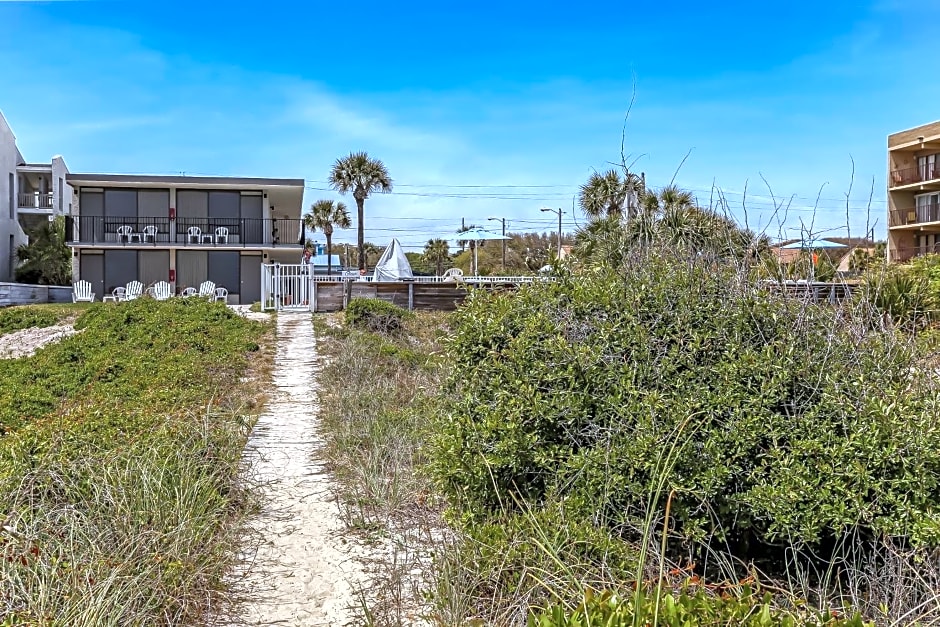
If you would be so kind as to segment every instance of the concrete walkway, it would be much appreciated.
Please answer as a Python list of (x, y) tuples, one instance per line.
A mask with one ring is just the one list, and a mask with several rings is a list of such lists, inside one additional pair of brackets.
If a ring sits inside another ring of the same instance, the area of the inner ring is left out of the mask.
[(272, 380), (274, 391), (248, 442), (246, 453), (254, 477), (264, 483), (265, 507), (252, 526), (264, 539), (240, 586), (248, 591), (252, 600), (244, 607), (243, 621), (248, 625), (341, 626), (350, 621), (348, 607), (357, 603), (356, 591), (365, 578), (359, 565), (339, 536), (343, 526), (330, 493), (330, 480), (316, 457), (320, 443), (316, 413), (316, 393), (317, 371), (316, 342), (310, 315), (281, 312), (277, 321), (277, 352)]

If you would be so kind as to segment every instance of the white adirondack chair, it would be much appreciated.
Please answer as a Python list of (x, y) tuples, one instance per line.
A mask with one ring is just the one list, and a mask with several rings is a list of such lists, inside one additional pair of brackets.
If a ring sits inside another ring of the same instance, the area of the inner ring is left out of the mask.
[(442, 278), (443, 282), (458, 282), (462, 281), (463, 277), (463, 271), (459, 268), (451, 268), (443, 273)]
[(202, 283), (199, 288), (198, 296), (206, 298), (214, 298), (216, 286), (215, 286), (214, 282), (206, 280)]
[(228, 292), (226, 288), (222, 287), (217, 287), (214, 291), (213, 301), (227, 302), (227, 298)]
[(155, 299), (160, 301), (167, 300), (173, 296), (171, 285), (165, 281), (159, 281), (153, 285), (153, 296)]
[(143, 284), (139, 281), (134, 281), (127, 283), (123, 301), (130, 301), (141, 297), (143, 290)]
[(80, 280), (73, 285), (73, 302), (94, 302), (95, 294), (91, 291), (92, 287), (90, 282), (85, 280)]

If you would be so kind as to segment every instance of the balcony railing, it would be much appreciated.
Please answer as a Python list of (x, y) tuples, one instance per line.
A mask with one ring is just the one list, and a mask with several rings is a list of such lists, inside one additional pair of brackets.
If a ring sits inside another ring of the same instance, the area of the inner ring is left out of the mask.
[(18, 207), (21, 209), (52, 209), (53, 205), (53, 193), (28, 192), (28, 193), (18, 193)]
[(935, 202), (910, 208), (891, 210), (889, 218), (889, 226), (894, 227), (933, 222), (940, 222), (940, 203)]
[(79, 216), (67, 218), (66, 232), (70, 243), (83, 245), (136, 246), (241, 247), (264, 246), (295, 246), (304, 244), (302, 219), (182, 218), (171, 219), (164, 217), (141, 217)]
[(940, 164), (930, 164), (894, 170), (890, 172), (889, 186), (894, 187), (940, 179)]

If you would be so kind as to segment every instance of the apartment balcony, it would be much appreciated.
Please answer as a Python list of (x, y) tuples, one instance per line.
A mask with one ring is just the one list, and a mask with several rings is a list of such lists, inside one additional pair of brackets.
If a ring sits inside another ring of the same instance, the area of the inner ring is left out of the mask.
[(17, 205), (18, 209), (22, 211), (34, 211), (46, 213), (50, 213), (53, 208), (53, 193), (41, 193), (43, 192), (33, 192), (19, 193), (17, 196), (18, 200)]
[(929, 164), (899, 169), (891, 171), (889, 181), (889, 187), (893, 188), (916, 184), (934, 182), (940, 183), (940, 164)]
[(914, 227), (925, 224), (940, 222), (940, 203), (929, 203), (929, 204), (903, 209), (898, 209), (890, 211), (889, 216), (889, 228), (895, 228)]
[(119, 247), (187, 247), (200, 248), (291, 247), (301, 248), (304, 243), (304, 232), (302, 219), (179, 218), (153, 217), (69, 216), (66, 225), (67, 243), (74, 246)]

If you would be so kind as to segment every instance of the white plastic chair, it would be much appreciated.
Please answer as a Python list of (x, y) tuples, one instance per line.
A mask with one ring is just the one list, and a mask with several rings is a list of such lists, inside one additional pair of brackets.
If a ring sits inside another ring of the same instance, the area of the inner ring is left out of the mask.
[(133, 228), (129, 225), (123, 225), (117, 228), (116, 232), (121, 242), (130, 243), (133, 239), (135, 237)]
[(120, 302), (123, 298), (126, 291), (126, 287), (120, 286), (114, 288), (111, 294), (102, 298), (102, 302)]
[(228, 292), (226, 288), (222, 287), (217, 287), (214, 291), (213, 301), (218, 301), (227, 302), (227, 298)]
[(180, 297), (186, 298), (198, 295), (196, 288), (192, 287), (187, 287), (182, 290)]
[(188, 227), (187, 235), (189, 243), (197, 243), (197, 244), (201, 242), (201, 236), (202, 232), (200, 228), (195, 226)]
[(198, 297), (214, 298), (216, 287), (214, 282), (206, 280), (199, 286)]
[(159, 281), (153, 285), (152, 290), (153, 298), (160, 301), (166, 300), (172, 297), (172, 289), (170, 284), (165, 281)]
[(92, 287), (90, 282), (85, 280), (80, 280), (73, 285), (73, 303), (82, 302), (94, 302), (95, 295), (91, 290)]
[(215, 244), (226, 244), (228, 239), (229, 231), (227, 227), (217, 227), (215, 230)]
[(122, 301), (130, 301), (140, 298), (143, 292), (143, 284), (139, 281), (130, 281), (126, 286), (126, 289)]
[(142, 241), (148, 243), (153, 243), (156, 241), (156, 237), (158, 233), (158, 228), (154, 225), (147, 225), (142, 230)]

